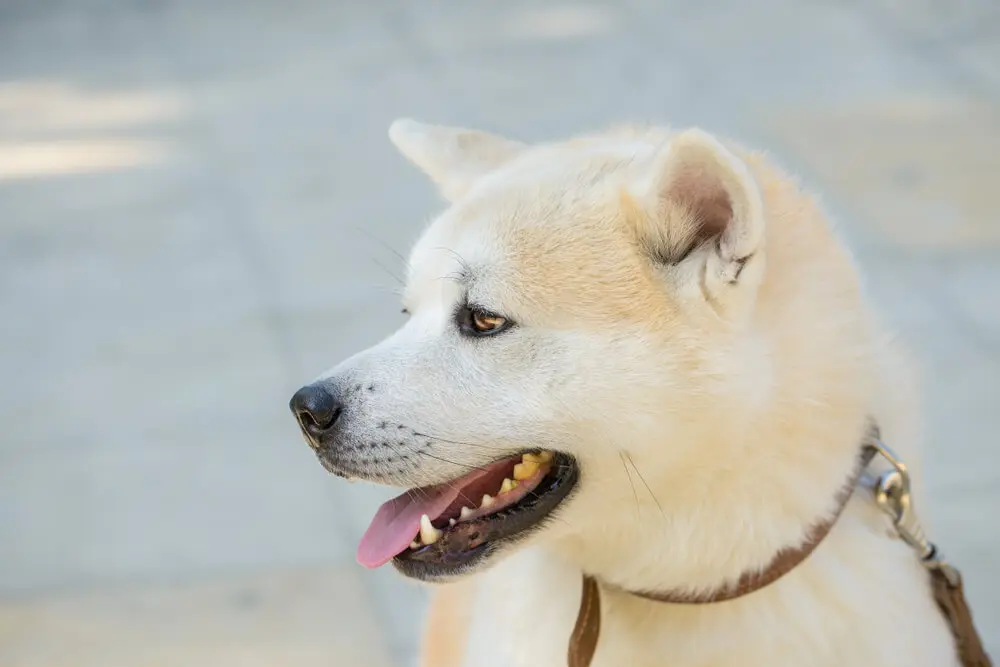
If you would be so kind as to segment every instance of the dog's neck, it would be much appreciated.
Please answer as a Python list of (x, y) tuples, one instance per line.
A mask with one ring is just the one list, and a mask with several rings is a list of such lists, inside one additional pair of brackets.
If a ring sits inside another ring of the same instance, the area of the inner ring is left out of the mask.
[[(567, 538), (558, 550), (584, 573), (612, 587), (635, 592), (648, 592), (675, 598), (703, 599), (745, 585), (748, 573), (784, 574), (811, 552), (809, 544), (820, 541), (847, 503), (863, 462), (859, 459), (864, 438), (862, 429), (846, 439), (844, 447), (823, 449), (825, 462), (818, 464), (816, 455), (802, 456), (803, 448), (789, 449), (788, 456), (770, 465), (749, 462), (716, 471), (685, 468), (684, 480), (670, 476), (635, 478), (636, 494), (627, 497), (617, 523)], [(773, 571), (768, 571), (782, 555), (789, 557)], [(640, 458), (633, 469), (642, 470)]]
[(829, 515), (820, 517), (811, 525), (800, 543), (788, 545), (777, 552), (767, 566), (762, 569), (745, 570), (738, 580), (731, 586), (722, 586), (699, 594), (674, 590), (650, 591), (625, 591), (646, 599), (676, 604), (707, 604), (735, 599), (754, 592), (772, 584), (799, 566), (829, 534), (853, 495), (866, 468), (875, 456), (876, 450), (872, 443), (878, 438), (877, 426), (872, 424), (867, 442), (862, 442), (855, 465), (834, 498), (837, 505)]

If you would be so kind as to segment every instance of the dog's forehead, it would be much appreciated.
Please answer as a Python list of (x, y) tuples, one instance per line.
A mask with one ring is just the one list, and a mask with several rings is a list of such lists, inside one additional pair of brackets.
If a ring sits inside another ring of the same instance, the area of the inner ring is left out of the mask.
[(587, 311), (586, 315), (622, 317), (643, 300), (636, 292), (649, 290), (648, 274), (622, 212), (622, 197), (626, 195), (630, 154), (582, 144), (578, 151), (540, 155), (490, 179), (467, 198), (455, 204), (429, 226), (411, 252), (408, 293), (417, 300), (429, 294), (450, 296), (464, 284), (475, 284), (488, 293), (487, 304), (494, 298), (510, 309), (538, 313), (539, 307), (579, 318), (581, 304), (600, 302), (600, 309)]
[(567, 173), (566, 166), (543, 163), (530, 170), (523, 169), (495, 175), (469, 197), (457, 202), (431, 223), (421, 236), (410, 255), (411, 280), (417, 281), (482, 272), (485, 268), (518, 263), (536, 254), (551, 254), (558, 249), (550, 246), (546, 239), (557, 238), (571, 242), (585, 226), (593, 222), (597, 209), (611, 209), (605, 189), (596, 187), (600, 174)]

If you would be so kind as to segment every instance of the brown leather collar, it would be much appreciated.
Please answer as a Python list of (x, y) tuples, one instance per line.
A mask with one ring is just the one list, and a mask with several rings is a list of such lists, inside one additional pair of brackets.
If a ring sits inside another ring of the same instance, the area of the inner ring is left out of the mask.
[[(864, 471), (877, 453), (866, 437), (852, 473), (836, 496), (837, 505), (833, 514), (813, 525), (800, 546), (782, 549), (763, 570), (745, 572), (734, 586), (721, 588), (704, 594), (697, 594), (674, 591), (625, 591), (633, 595), (659, 602), (679, 604), (705, 604), (732, 600), (755, 592), (775, 582), (800, 564), (809, 556), (828, 534), (848, 503)], [(596, 649), (600, 631), (600, 587), (596, 579), (584, 574), (580, 608), (570, 641), (568, 653), (569, 667), (589, 667)], [(877, 438), (877, 431), (873, 425), (868, 436)]]
[(876, 454), (876, 450), (869, 446), (863, 446), (852, 474), (836, 494), (836, 507), (833, 514), (811, 526), (803, 542), (797, 547), (790, 547), (780, 550), (763, 570), (745, 572), (733, 586), (728, 588), (724, 587), (702, 594), (686, 593), (674, 591), (655, 592), (629, 591), (633, 595), (656, 601), (678, 604), (705, 604), (731, 600), (750, 594), (775, 582), (801, 564), (816, 548), (828, 534), (844, 510), (860, 480), (861, 476)]

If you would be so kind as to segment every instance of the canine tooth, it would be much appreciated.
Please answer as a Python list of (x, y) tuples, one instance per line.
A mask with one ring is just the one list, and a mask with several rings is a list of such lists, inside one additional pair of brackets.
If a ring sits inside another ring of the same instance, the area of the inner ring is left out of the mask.
[(460, 511), (460, 520), (464, 520), (473, 514), (473, 510), (469, 507), (463, 506)]
[(421, 542), (415, 540), (410, 543), (409, 547), (411, 550), (415, 550), (421, 546)]
[(457, 522), (454, 518), (450, 518), (449, 521), (449, 526), (451, 527), (455, 526)]
[(513, 474), (515, 480), (521, 481), (529, 478), (537, 472), (540, 467), (538, 463), (532, 462), (525, 462), (514, 465)]
[(434, 527), (427, 514), (422, 514), (420, 521), (420, 537), (422, 542), (426, 545), (430, 545), (439, 540), (443, 533), (442, 531)]
[(522, 456), (522, 460), (527, 463), (535, 463), (542, 464), (550, 462), (553, 458), (553, 453), (549, 451), (543, 451), (537, 454), (531, 453), (527, 453)]
[(490, 507), (494, 502), (494, 498), (488, 494), (484, 494), (481, 501), (481, 507), (486, 508)]
[(502, 494), (513, 490), (517, 485), (519, 483), (508, 478), (505, 478), (502, 483), (500, 490), (501, 495)]

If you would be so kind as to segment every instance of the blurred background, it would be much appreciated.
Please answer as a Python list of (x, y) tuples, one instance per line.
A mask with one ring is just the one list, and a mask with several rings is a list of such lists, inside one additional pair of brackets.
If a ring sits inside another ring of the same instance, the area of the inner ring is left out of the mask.
[(570, 2), (405, 2), (401, 0), (0, 0), (0, 555), (0, 664), (4, 667), (409, 666), (415, 653), (423, 592), (387, 571), (368, 573), (353, 563), (354, 546), (385, 491), (336, 481), (316, 463), (286, 408), (291, 392), (343, 357), (370, 344), (397, 326), (400, 259), (439, 203), (433, 189), (389, 144), (385, 129), (396, 116), (481, 127), (527, 140), (553, 138), (629, 119), (697, 125), (767, 148), (822, 194), (855, 249), (878, 309), (924, 359), (930, 449), (926, 477), (937, 502), (925, 509), (949, 555), (964, 568), (977, 622), (995, 656), (1000, 653), (1000, 542), (995, 515), (1000, 507), (1000, 406), (995, 393), (1000, 366), (1000, 223), (995, 202), (1000, 176), (1000, 4), (992, 0), (761, 0)]

